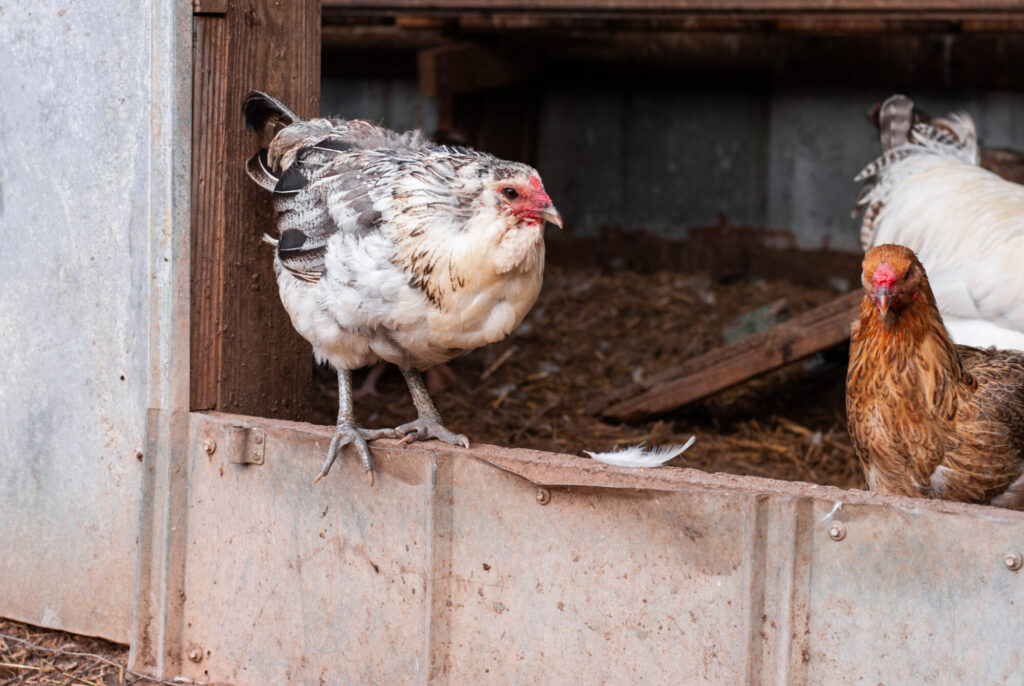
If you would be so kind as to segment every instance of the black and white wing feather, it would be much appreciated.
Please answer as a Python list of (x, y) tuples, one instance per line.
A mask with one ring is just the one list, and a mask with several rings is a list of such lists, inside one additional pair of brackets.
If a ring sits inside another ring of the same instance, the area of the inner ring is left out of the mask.
[(260, 151), (247, 162), (248, 175), (261, 187), (274, 193), (278, 219), (277, 253), (281, 266), (300, 280), (315, 283), (323, 274), (328, 241), (336, 233), (363, 235), (379, 228), (381, 222), (380, 193), (375, 193), (375, 178), (365, 170), (383, 150), (410, 151), (424, 148), (428, 145), (417, 131), (399, 134), (362, 120), (320, 119), (304, 121), (271, 96), (255, 91), (245, 101), (243, 108), (248, 128), (257, 129), (284, 124), (266, 148)]

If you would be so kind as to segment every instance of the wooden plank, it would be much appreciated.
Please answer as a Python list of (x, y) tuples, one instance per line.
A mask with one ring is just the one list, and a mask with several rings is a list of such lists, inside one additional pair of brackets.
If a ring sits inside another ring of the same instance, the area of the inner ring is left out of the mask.
[[(464, 31), (489, 35), (504, 48), (518, 44), (521, 52), (528, 51), (540, 66), (533, 71), (547, 83), (605, 78), (630, 83), (645, 82), (657, 88), (666, 78), (723, 85), (765, 82), (795, 86), (835, 86), (835, 73), (843, 73), (843, 85), (896, 90), (911, 82), (918, 88), (981, 88), (1018, 90), (1024, 87), (1024, 74), (1018, 66), (1024, 15), (1016, 23), (1007, 19), (981, 33), (983, 21), (970, 22), (971, 32), (962, 32), (960, 23), (945, 23), (928, 16), (908, 23), (888, 21), (872, 30), (873, 20), (846, 22), (824, 17), (786, 23), (793, 29), (782, 33), (773, 25), (747, 24), (744, 29), (712, 30), (671, 28), (668, 22), (627, 21), (623, 19), (577, 22), (568, 19), (540, 18), (529, 29), (517, 24), (505, 28), (492, 15), (475, 15), (474, 23), (459, 19)], [(393, 26), (333, 27), (325, 35), (325, 61), (337, 75), (354, 76), (408, 77), (416, 72), (416, 51), (436, 46), (445, 38), (435, 30), (404, 29)], [(520, 15), (506, 15), (511, 21)]]
[(608, 11), (625, 12), (636, 11), (737, 13), (752, 12), (800, 12), (815, 13), (858, 12), (887, 13), (901, 11), (919, 14), (947, 11), (967, 14), (971, 13), (1001, 11), (1024, 11), (1019, 0), (975, 0), (968, 2), (960, 0), (833, 0), (827, 3), (815, 0), (448, 0), (443, 4), (433, 0), (323, 0), (324, 8), (443, 8), (447, 10), (491, 10), (547, 11), (567, 9), (593, 11)]
[(634, 420), (669, 411), (728, 388), (748, 379), (837, 344), (849, 338), (852, 323), (857, 318), (863, 293), (858, 289), (776, 327), (752, 335), (736, 343), (713, 350), (706, 354), (686, 361), (677, 367), (665, 371), (643, 384), (634, 384), (604, 399), (605, 409), (598, 403), (590, 409), (607, 418), (625, 421)]
[(245, 94), (254, 87), (274, 94), (304, 117), (318, 114), (320, 59), (320, 0), (229, 0), (226, 18), (203, 16), (195, 19), (200, 52), (196, 59), (194, 119), (195, 133), (193, 237), (192, 409), (210, 409), (281, 418), (300, 418), (308, 412), (312, 381), (312, 357), (309, 344), (296, 334), (278, 298), (270, 249), (260, 241), (264, 232), (273, 232), (273, 215), (268, 194), (247, 179), (243, 163), (261, 145), (257, 135), (245, 131), (240, 109)]
[(220, 346), (216, 342), (221, 328), (222, 278), (221, 260), (225, 214), (225, 195), (220, 181), (225, 178), (227, 165), (225, 139), (227, 106), (226, 97), (227, 75), (227, 22), (223, 17), (201, 16), (194, 19), (194, 50), (191, 221), (191, 304), (190, 405), (193, 410), (209, 410), (217, 407), (220, 372)]
[(1016, 0), (981, 0), (962, 3), (956, 0), (837, 0), (825, 3), (814, 0), (606, 0), (595, 2), (588, 0), (448, 0), (441, 4), (434, 0), (323, 0), (323, 8), (327, 16), (332, 18), (350, 16), (354, 13), (388, 15), (421, 13), (437, 17), (495, 13), (513, 13), (529, 17), (560, 14), (579, 18), (609, 16), (634, 17), (658, 15), (665, 18), (689, 15), (720, 18), (759, 19), (774, 20), (803, 14), (816, 16), (865, 15), (908, 18), (932, 15), (952, 19), (1001, 14), (1022, 14), (1024, 6)]
[[(790, 11), (668, 11), (651, 9), (615, 10), (581, 7), (550, 10), (524, 6), (485, 11), (473, 10), (469, 5), (402, 7), (382, 3), (369, 6), (349, 7), (324, 4), (323, 20), (326, 28), (363, 28), (384, 32), (389, 30), (404, 34), (411, 42), (423, 41), (416, 35), (444, 29), (468, 32), (556, 32), (556, 42), (573, 35), (566, 32), (611, 30), (618, 31), (641, 31), (653, 37), (665, 32), (726, 31), (842, 35), (848, 34), (897, 35), (938, 32), (1015, 34), (1024, 31), (1024, 8), (976, 11), (971, 9), (918, 11), (906, 9), (891, 11), (800, 10)], [(338, 40), (338, 34), (326, 34), (326, 41)]]
[(193, 13), (197, 15), (226, 15), (228, 0), (193, 0)]

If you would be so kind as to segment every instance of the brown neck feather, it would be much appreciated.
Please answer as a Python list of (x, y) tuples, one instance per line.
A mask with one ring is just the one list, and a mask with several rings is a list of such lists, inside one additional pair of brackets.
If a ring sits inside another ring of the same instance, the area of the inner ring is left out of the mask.
[(889, 310), (885, 318), (880, 315), (871, 297), (867, 295), (862, 299), (859, 322), (859, 330), (855, 336), (855, 345), (879, 346), (884, 355), (894, 357), (900, 356), (939, 355), (944, 359), (936, 360), (944, 369), (954, 370), (959, 379), (965, 375), (956, 347), (944, 326), (927, 277), (922, 277), (918, 290), (919, 296), (911, 302), (904, 302)]

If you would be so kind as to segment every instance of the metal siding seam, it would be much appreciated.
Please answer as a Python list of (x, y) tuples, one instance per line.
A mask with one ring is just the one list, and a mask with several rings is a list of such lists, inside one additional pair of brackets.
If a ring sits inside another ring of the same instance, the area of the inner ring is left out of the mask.
[(456, 458), (448, 455), (438, 458), (435, 454), (427, 467), (430, 471), (431, 487), (428, 492), (430, 500), (426, 567), (427, 571), (427, 611), (425, 615), (425, 653), (427, 661), (423, 674), (423, 682), (433, 684), (446, 683), (452, 670), (450, 645), (452, 609), (447, 602), (452, 593), (452, 564), (454, 497), (454, 462)]
[(765, 641), (762, 618), (765, 614), (767, 575), (767, 536), (770, 502), (768, 496), (758, 495), (751, 499), (751, 512), (748, 518), (746, 547), (748, 551), (745, 584), (747, 591), (747, 614), (744, 634), (746, 638), (746, 653), (745, 672), (743, 683), (758, 686), (763, 683), (763, 665), (762, 652)]

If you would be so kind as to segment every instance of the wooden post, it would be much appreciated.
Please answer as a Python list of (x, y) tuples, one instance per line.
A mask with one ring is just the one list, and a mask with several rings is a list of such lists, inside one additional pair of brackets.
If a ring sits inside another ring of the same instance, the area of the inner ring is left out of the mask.
[(307, 415), (312, 387), (312, 357), (310, 345), (295, 332), (278, 298), (270, 248), (261, 241), (262, 234), (275, 231), (269, 195), (250, 181), (244, 171), (245, 161), (261, 146), (257, 133), (246, 132), (240, 106), (248, 90), (261, 89), (278, 97), (302, 117), (318, 115), (320, 63), (320, 0), (230, 0), (196, 6), (194, 56), (192, 238), (191, 408), (291, 419)]

